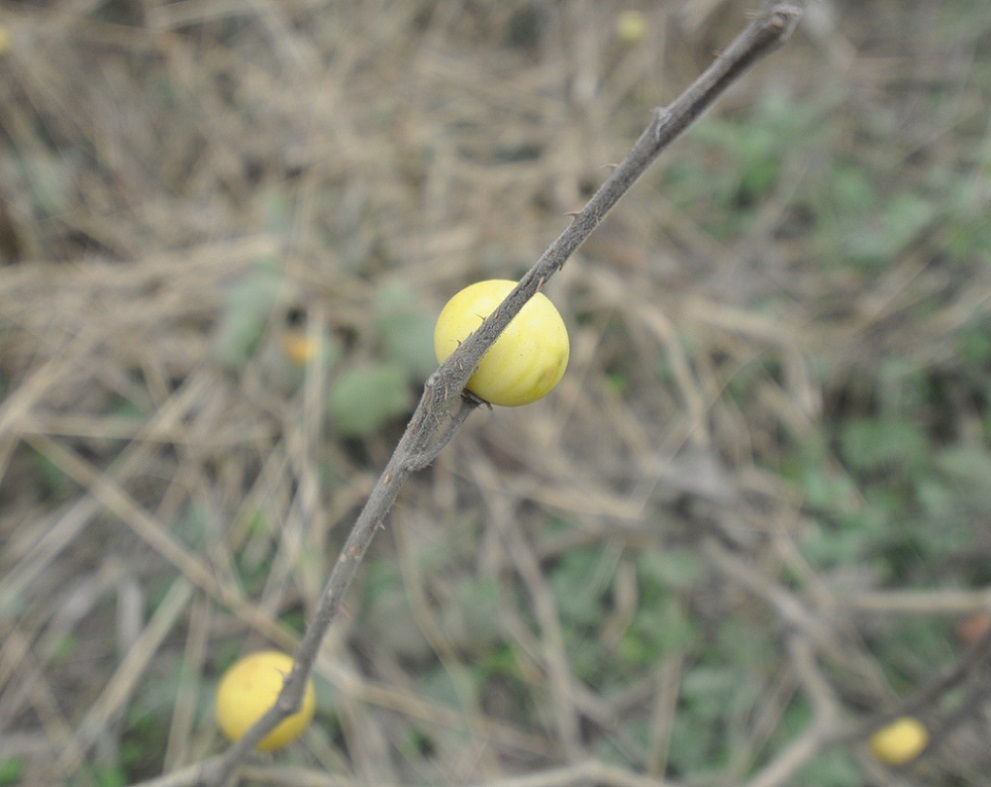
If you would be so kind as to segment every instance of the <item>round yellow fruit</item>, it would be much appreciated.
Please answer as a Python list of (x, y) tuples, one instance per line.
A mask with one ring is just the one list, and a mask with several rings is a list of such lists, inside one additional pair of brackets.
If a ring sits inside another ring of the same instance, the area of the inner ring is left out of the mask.
[[(220, 729), (230, 741), (236, 742), (249, 730), (258, 719), (274, 705), (293, 664), (293, 657), (278, 651), (262, 651), (248, 655), (234, 663), (222, 676), (216, 694), (216, 714)], [(312, 681), (308, 681), (301, 709), (279, 723), (256, 747), (259, 751), (274, 751), (287, 745), (300, 736), (312, 720), (315, 710), (315, 693)]]
[(282, 336), (282, 345), (284, 353), (291, 363), (297, 366), (304, 366), (315, 356), (318, 344), (303, 332), (296, 330), (289, 330)]
[(896, 719), (887, 725), (878, 729), (870, 738), (870, 749), (876, 758), (891, 765), (903, 765), (915, 759), (927, 746), (929, 739), (929, 734), (921, 722), (913, 717), (905, 716)]
[[(527, 302), (484, 356), (466, 387), (471, 393), (492, 404), (506, 406), (520, 406), (540, 399), (555, 387), (563, 375), (569, 359), (570, 347), (566, 326), (558, 311), (545, 295), (537, 293)], [(496, 308), (517, 285), (511, 280), (487, 280), (470, 285), (456, 294), (442, 309), (435, 328), (434, 342), (437, 359), (442, 363)]]

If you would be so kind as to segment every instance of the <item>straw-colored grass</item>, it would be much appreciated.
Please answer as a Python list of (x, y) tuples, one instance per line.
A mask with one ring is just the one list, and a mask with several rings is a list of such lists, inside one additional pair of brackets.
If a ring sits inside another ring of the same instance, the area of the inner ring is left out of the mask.
[[(948, 628), (962, 614), (989, 610), (991, 538), (977, 507), (949, 527), (964, 544), (930, 560), (924, 542), (884, 542), (905, 558), (892, 578), (862, 556), (825, 568), (803, 551), (807, 541), (842, 526), (809, 505), (794, 464), (806, 445), (822, 447), (822, 477), (846, 492), (851, 516), (873, 495), (836, 447), (846, 419), (887, 418), (884, 402), (900, 401), (929, 437), (926, 452), (956, 446), (987, 452), (986, 368), (960, 354), (979, 339), (991, 305), (991, 271), (982, 223), (991, 201), (987, 115), (991, 13), (981, 4), (812, 2), (796, 37), (731, 91), (704, 128), (677, 143), (547, 289), (570, 324), (573, 360), (558, 390), (530, 408), (477, 412), (438, 460), (405, 488), (319, 658), (317, 724), (289, 751), (253, 761), (244, 784), (504, 785), (791, 784), (796, 769), (839, 753), (861, 783), (989, 785), (987, 677), (952, 669), (964, 656)], [(466, 282), (524, 272), (627, 149), (654, 109), (676, 95), (745, 21), (742, 4), (717, 0), (658, 3), (200, 1), (79, 2), (0, 5), (9, 47), (0, 56), (0, 440), (0, 784), (126, 784), (181, 771), (224, 749), (209, 706), (219, 672), (240, 652), (271, 645), (292, 651), (352, 520), (402, 430), (402, 416), (361, 438), (339, 433), (324, 404), (337, 376), (384, 353), (376, 317), (383, 291), (401, 292), (412, 314), (429, 315)], [(915, 769), (893, 777), (865, 753), (865, 731), (902, 706), (933, 713), (934, 748)], [(272, 284), (257, 343), (235, 364), (224, 352), (236, 293), (255, 280)], [(280, 352), (292, 315), (333, 352), (295, 368)], [(897, 659), (884, 647), (905, 619), (926, 621), (924, 657)], [(646, 659), (630, 633), (653, 613), (672, 638)], [(615, 16), (628, 7), (643, 12), (648, 35), (637, 44), (616, 37)], [(695, 771), (692, 740), (720, 742)], [(592, 590), (592, 621), (568, 602)], [(961, 684), (976, 701), (943, 704)], [(776, 169), (768, 182), (752, 164), (763, 156)]]

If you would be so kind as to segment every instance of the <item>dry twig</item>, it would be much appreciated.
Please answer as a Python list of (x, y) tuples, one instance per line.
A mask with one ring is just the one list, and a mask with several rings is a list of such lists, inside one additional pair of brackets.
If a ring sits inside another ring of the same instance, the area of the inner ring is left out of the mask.
[(772, 5), (755, 18), (688, 89), (668, 106), (660, 110), (620, 164), (559, 237), (550, 246), (507, 298), (428, 380), (421, 399), (404, 434), (353, 527), (325, 587), (317, 609), (303, 639), (292, 670), (276, 705), (219, 759), (203, 765), (196, 777), (201, 785), (221, 785), (229, 783), (236, 768), (268, 732), (299, 707), (322, 640), (340, 610), (343, 597), (354, 578), (361, 561), (408, 476), (430, 463), (479, 403), (463, 396), (464, 387), (483, 355), (528, 300), (556, 273), (667, 146), (689, 128), (740, 75), (787, 40), (801, 16), (801, 8), (791, 3)]

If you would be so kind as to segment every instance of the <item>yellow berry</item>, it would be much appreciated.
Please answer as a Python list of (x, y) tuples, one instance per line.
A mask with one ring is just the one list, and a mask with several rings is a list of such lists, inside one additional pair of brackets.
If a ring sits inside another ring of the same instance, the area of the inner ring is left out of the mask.
[(625, 10), (616, 17), (615, 25), (616, 35), (624, 44), (633, 45), (640, 43), (645, 37), (647, 30), (647, 22), (644, 14), (637, 10)]
[[(527, 302), (484, 356), (466, 386), (469, 391), (491, 404), (506, 406), (520, 406), (540, 399), (555, 387), (563, 375), (569, 359), (570, 347), (566, 326), (558, 311), (545, 295), (538, 293)], [(437, 359), (441, 363), (483, 322), (515, 287), (517, 283), (507, 280), (488, 280), (473, 284), (457, 293), (442, 309), (435, 328), (434, 342)]]
[(915, 759), (925, 748), (929, 740), (928, 731), (918, 719), (908, 716), (903, 716), (876, 731), (870, 739), (870, 749), (876, 758), (890, 765), (903, 765)]
[(298, 366), (304, 366), (314, 357), (317, 347), (316, 342), (303, 332), (296, 330), (290, 330), (285, 333), (282, 338), (283, 351), (291, 363)]
[[(216, 694), (216, 713), (219, 728), (232, 743), (238, 741), (258, 719), (274, 705), (293, 664), (293, 657), (278, 651), (262, 651), (248, 655), (234, 663), (222, 676)], [(300, 736), (312, 720), (315, 710), (315, 693), (312, 681), (307, 682), (301, 709), (278, 724), (256, 747), (258, 751), (272, 751), (284, 747)]]

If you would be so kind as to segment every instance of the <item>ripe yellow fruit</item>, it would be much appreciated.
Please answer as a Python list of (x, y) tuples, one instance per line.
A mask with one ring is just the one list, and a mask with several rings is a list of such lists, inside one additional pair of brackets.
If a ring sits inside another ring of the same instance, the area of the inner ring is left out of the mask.
[[(219, 728), (232, 743), (238, 741), (258, 719), (274, 705), (293, 664), (293, 657), (278, 651), (260, 651), (244, 657), (233, 664), (222, 676), (216, 694), (216, 713)], [(287, 745), (300, 736), (313, 718), (316, 704), (312, 681), (308, 681), (301, 709), (278, 724), (256, 747), (259, 751), (274, 751)]]
[(291, 363), (297, 366), (305, 366), (315, 355), (317, 348), (317, 343), (301, 331), (293, 329), (286, 332), (282, 338), (282, 345), (284, 353)]
[(915, 759), (925, 748), (929, 741), (929, 735), (923, 724), (916, 718), (909, 716), (903, 716), (880, 728), (870, 738), (870, 749), (876, 758), (891, 765), (903, 765)]
[[(553, 389), (564, 374), (570, 355), (570, 346), (566, 326), (558, 311), (545, 295), (537, 293), (525, 305), (483, 357), (478, 367), (466, 386), (471, 393), (492, 404), (506, 406), (520, 406), (540, 399)], [(434, 342), (437, 359), (442, 363), (495, 309), (514, 288), (517, 283), (507, 280), (487, 280), (470, 285), (456, 294), (442, 309), (435, 328)]]

